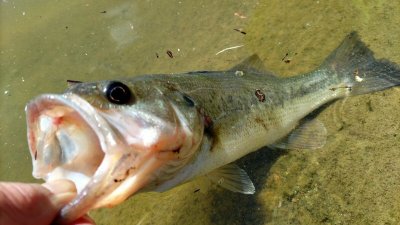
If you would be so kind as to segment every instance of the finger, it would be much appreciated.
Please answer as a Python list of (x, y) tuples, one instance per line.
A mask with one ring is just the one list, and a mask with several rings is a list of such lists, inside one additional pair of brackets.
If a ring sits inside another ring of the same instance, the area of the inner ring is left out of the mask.
[(75, 196), (75, 192), (66, 192), (54, 194), (42, 185), (36, 184), (12, 183), (2, 182), (0, 184), (0, 224), (11, 224), (9, 225), (19, 224), (34, 225), (32, 224), (42, 225), (46, 225), (50, 224), (63, 204), (65, 204)]
[[(77, 192), (75, 185), (72, 181), (64, 179), (62, 181), (61, 179), (42, 184), (42, 186), (46, 187), (48, 189), (53, 193), (59, 196), (63, 194), (72, 192), (75, 193)], [(87, 215), (73, 222), (71, 225), (93, 225), (96, 223)], [(59, 198), (57, 202), (63, 206), (69, 202), (70, 200), (66, 202), (61, 202), (63, 201)], [(68, 199), (64, 199), (62, 200), (66, 200)]]

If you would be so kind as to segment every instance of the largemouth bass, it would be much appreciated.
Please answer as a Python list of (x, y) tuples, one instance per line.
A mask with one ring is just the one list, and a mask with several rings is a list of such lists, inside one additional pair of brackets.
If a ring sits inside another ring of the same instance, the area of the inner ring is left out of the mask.
[(204, 174), (227, 189), (247, 194), (255, 193), (255, 188), (245, 171), (231, 163), (245, 155), (268, 145), (284, 148), (319, 148), (325, 144), (326, 131), (322, 123), (302, 119), (321, 106), (336, 99), (383, 90), (400, 84), (400, 69), (398, 65), (383, 59), (375, 59), (372, 52), (360, 41), (358, 35), (354, 32), (347, 36), (338, 48), (314, 71), (294, 77), (280, 78), (263, 69), (261, 61), (253, 55), (228, 71), (202, 71), (168, 75), (148, 75), (114, 81), (103, 81), (91, 83), (78, 83), (71, 86), (62, 94), (48, 94), (42, 95), (29, 102), (26, 108), (28, 129), (28, 138), (33, 165), (33, 176), (48, 181), (59, 179), (68, 179), (75, 183), (79, 195), (61, 210), (58, 222), (67, 224), (95, 208), (112, 206), (118, 204), (139, 191), (164, 191)]

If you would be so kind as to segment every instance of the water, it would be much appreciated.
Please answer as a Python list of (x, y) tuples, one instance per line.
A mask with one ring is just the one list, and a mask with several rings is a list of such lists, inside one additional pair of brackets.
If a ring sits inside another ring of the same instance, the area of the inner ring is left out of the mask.
[[(346, 34), (355, 29), (378, 57), (383, 57), (400, 64), (400, 3), (396, 1), (308, 1), (205, 1), (88, 1), (84, 2), (28, 1), (3, 0), (0, 4), (0, 58), (0, 180), (34, 182), (31, 173), (31, 162), (26, 141), (24, 106), (28, 100), (39, 94), (47, 92), (60, 93), (66, 88), (66, 79), (88, 81), (154, 73), (168, 73), (198, 70), (222, 70), (230, 67), (247, 56), (257, 52), (270, 70), (285, 77), (314, 69), (341, 41)], [(329, 134), (327, 145), (319, 151), (275, 151), (265, 148), (248, 156), (237, 163), (247, 170), (257, 189), (256, 195), (242, 195), (223, 190), (201, 178), (164, 193), (139, 194), (113, 209), (100, 209), (90, 214), (100, 224), (400, 224), (400, 96), (399, 87), (386, 91), (339, 101), (326, 108), (318, 117), (327, 126)], [(238, 48), (215, 54), (225, 48), (244, 45)], [(166, 54), (171, 50), (173, 58)]]

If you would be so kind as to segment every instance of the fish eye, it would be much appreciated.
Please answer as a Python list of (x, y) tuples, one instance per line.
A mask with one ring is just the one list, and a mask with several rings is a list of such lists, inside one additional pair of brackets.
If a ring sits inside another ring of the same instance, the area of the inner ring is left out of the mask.
[(132, 95), (130, 90), (126, 85), (122, 83), (117, 81), (112, 81), (114, 82), (111, 82), (105, 87), (104, 92), (106, 96), (107, 99), (111, 102), (115, 104), (120, 104), (118, 105), (126, 104), (130, 102), (131, 102)]

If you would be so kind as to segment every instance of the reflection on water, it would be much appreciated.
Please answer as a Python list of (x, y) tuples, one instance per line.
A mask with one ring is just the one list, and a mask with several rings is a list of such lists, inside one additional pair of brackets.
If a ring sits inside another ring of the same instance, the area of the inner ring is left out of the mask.
[[(0, 77), (0, 179), (31, 182), (31, 164), (26, 141), (24, 106), (32, 97), (44, 92), (62, 92), (68, 79), (85, 81), (107, 79), (150, 73), (169, 73), (196, 70), (216, 70), (228, 68), (241, 59), (253, 53), (259, 54), (270, 70), (282, 75), (293, 75), (314, 69), (342, 39), (350, 30), (357, 30), (378, 56), (400, 63), (400, 3), (396, 1), (377, 1), (373, 4), (362, 1), (247, 1), (242, 3), (229, 1), (104, 1), (72, 2), (5, 0), (0, 3), (1, 46)], [(258, 190), (254, 196), (241, 195), (222, 190), (202, 178), (164, 193), (139, 194), (116, 208), (99, 210), (91, 214), (101, 224), (305, 224), (336, 223), (355, 224), (400, 224), (400, 134), (400, 94), (398, 88), (383, 92), (351, 98), (344, 103), (340, 101), (328, 107), (319, 116), (329, 130), (328, 144), (320, 151), (294, 151), (282, 152), (265, 149), (250, 155), (239, 161), (239, 165), (247, 170)], [(245, 46), (216, 55), (220, 50), (239, 45)], [(173, 54), (173, 59), (166, 54), (167, 50)]]
[(137, 32), (135, 32), (135, 23), (137, 23), (137, 19), (135, 19), (136, 15), (134, 6), (128, 2), (113, 8), (109, 11), (102, 11), (102, 13), (106, 14), (113, 22), (110, 28), (110, 34), (112, 38), (116, 44), (119, 48), (132, 43), (137, 37)]

